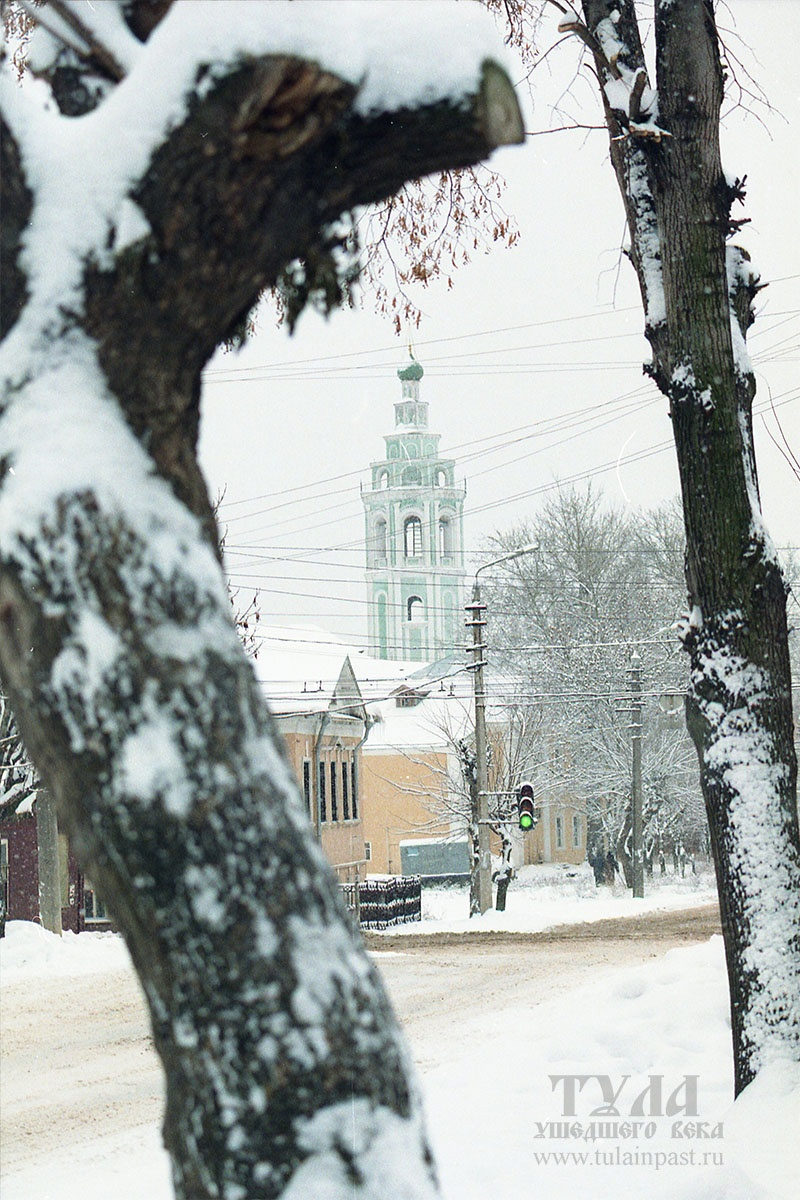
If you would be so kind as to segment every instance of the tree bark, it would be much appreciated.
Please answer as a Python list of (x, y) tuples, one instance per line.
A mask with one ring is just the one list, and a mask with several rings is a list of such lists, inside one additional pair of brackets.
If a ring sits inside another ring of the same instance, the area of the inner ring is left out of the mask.
[[(356, 88), (306, 61), (281, 56), (244, 59), (235, 69), (200, 72), (204, 83), (129, 193), (150, 227), (140, 239), (114, 251), (115, 232), (85, 260), (79, 296), (49, 309), (25, 275), (24, 230), (38, 221), (36, 189), (25, 178), (23, 99), (9, 92), (3, 156), (8, 238), (1, 264), (13, 296), (3, 357), (0, 428), (4, 472), (0, 489), (0, 670), (31, 758), (57, 802), (60, 822), (127, 941), (146, 994), (168, 1085), (164, 1130), (178, 1196), (190, 1200), (370, 1193), (433, 1196), (435, 1176), (408, 1058), (380, 982), (349, 925), (336, 885), (313, 838), (277, 733), (235, 632), (218, 558), (217, 532), (196, 457), (201, 367), (293, 258), (329, 270), (329, 224), (345, 210), (384, 196), (415, 175), (475, 162), (504, 141), (521, 140), (521, 122), (510, 82), (488, 62), (474, 96), (366, 118), (354, 109)], [(81, 186), (78, 161), (67, 187)]]
[(646, 69), (632, 0), (583, 0), (586, 28), (591, 36), (611, 140), (611, 157), (625, 205), (653, 360), (648, 369), (669, 402), (681, 482), (687, 547), (686, 576), (691, 611), (683, 639), (691, 658), (691, 683), (687, 703), (688, 726), (698, 754), (718, 883), (729, 977), (737, 1093), (775, 1055), (800, 1059), (800, 847), (784, 578), (761, 518), (752, 434), (753, 373), (744, 348), (757, 281), (744, 252), (725, 243), (736, 228), (730, 206), (743, 195), (740, 185), (726, 181), (719, 157), (719, 121), (724, 79), (711, 0), (679, 0), (655, 6), (657, 99), (640, 86)]

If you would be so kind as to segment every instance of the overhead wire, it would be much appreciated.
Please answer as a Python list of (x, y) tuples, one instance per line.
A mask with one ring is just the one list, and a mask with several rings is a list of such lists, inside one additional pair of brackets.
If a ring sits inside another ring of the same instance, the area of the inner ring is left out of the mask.
[[(626, 408), (636, 406), (649, 389), (646, 385), (622, 394), (610, 403), (624, 411), (609, 414), (607, 405), (589, 405), (558, 417), (542, 419), (517, 429), (493, 434), (453, 447), (447, 454), (474, 446), (463, 458), (462, 462), (472, 462), (503, 452), (534, 438), (549, 439), (555, 433), (567, 430), (577, 430), (554, 444), (559, 445), (620, 419)], [(229, 545), (226, 552), (229, 556), (246, 557), (255, 561), (251, 565), (312, 565), (316, 561), (328, 567), (351, 570), (342, 564), (310, 559), (309, 555), (354, 553), (364, 554), (363, 537), (352, 541), (325, 547), (275, 547), (281, 553), (267, 552), (247, 545)], [(665, 451), (672, 445), (671, 439), (634, 453), (552, 482), (491, 501), (472, 509), (472, 513), (485, 512), (522, 499), (536, 496), (569, 483), (601, 475), (618, 466), (642, 460)], [(300, 493), (363, 475), (363, 470), (340, 473), (316, 484), (305, 484), (282, 491), (280, 503), (266, 509), (229, 517), (231, 521), (252, 520), (273, 511), (287, 507), (295, 502), (286, 498), (288, 493)], [(318, 604), (320, 598), (339, 603), (362, 603), (348, 597), (331, 595), (322, 597), (313, 593), (265, 588), (258, 583), (255, 588), (260, 594), (285, 595), (313, 600)], [(775, 319), (768, 328), (762, 323), (751, 337), (751, 342), (758, 335), (765, 336), (797, 318), (797, 312), (770, 314)], [(797, 348), (795, 335), (791, 333), (764, 348), (766, 354), (790, 354)], [(524, 453), (515, 459), (488, 466), (480, 471), (471, 473), (470, 478), (490, 473), (532, 456)], [(285, 531), (298, 536), (311, 529), (339, 523), (344, 518), (336, 517), (323, 522), (313, 521), (308, 527)], [(297, 499), (298, 504), (312, 504), (341, 492), (338, 488), (325, 493)], [(272, 497), (277, 493), (268, 493), (264, 496), (224, 503), (222, 509), (248, 504)], [(798, 392), (783, 393), (775, 407), (790, 403), (797, 399)], [(291, 526), (310, 519), (308, 515), (288, 518), (283, 524)], [(232, 573), (237, 580), (252, 578), (252, 572), (246, 573), (243, 569)], [(480, 351), (483, 356), (511, 352), (507, 349)], [(308, 582), (333, 582), (329, 576), (323, 579), (311, 577)], [(437, 339), (457, 342), (474, 335), (460, 335), (452, 339)], [(252, 538), (260, 534), (261, 530), (251, 530), (243, 536)], [(611, 335), (615, 338), (642, 336), (637, 333)], [(344, 500), (335, 509), (350, 507), (353, 501)], [(545, 343), (530, 348), (541, 349), (560, 343)], [(535, 453), (554, 448), (552, 444), (537, 449)], [(762, 415), (768, 406), (760, 405), (756, 411)], [(661, 397), (657, 392), (648, 403), (654, 402)], [(599, 339), (592, 337), (577, 341), (591, 342)], [(559, 320), (535, 324), (559, 324)], [(530, 326), (509, 327), (509, 331)], [(443, 356), (449, 360), (461, 355)], [(331, 513), (331, 505), (326, 505), (326, 512)], [(497, 331), (485, 331), (487, 337)], [(275, 522), (269, 528), (274, 535)], [(287, 557), (294, 549), (296, 557)], [(586, 314), (586, 320), (597, 314)]]
[[(316, 364), (326, 368), (333, 362), (363, 358), (367, 355), (398, 358), (398, 344), (394, 342), (382, 347), (297, 359), (284, 364), (255, 364), (239, 368), (209, 367), (203, 373), (204, 380), (210, 382), (225, 382), (224, 376), (252, 376), (257, 372), (303, 371)], [(515, 325), (473, 331), (441, 338), (414, 340), (417, 350), (458, 342), (473, 342), (478, 338), (495, 337), (499, 334), (519, 332), (531, 329), (563, 325), (573, 326), (577, 322), (610, 318), (617, 319), (622, 315), (641, 311), (639, 304), (618, 309), (611, 308)], [(784, 312), (770, 313), (767, 308), (757, 315), (758, 322), (770, 321), (774, 316), (782, 316)], [(545, 348), (560, 344), (580, 344), (581, 340), (572, 336), (561, 343), (544, 343)], [(770, 286), (792, 281), (799, 276), (790, 275), (770, 281)], [(618, 337), (641, 337), (643, 333), (639, 330), (611, 336)], [(750, 336), (750, 341), (762, 331), (757, 327)], [(383, 364), (377, 363), (366, 364), (372, 368)]]
[[(526, 499), (532, 499), (570, 484), (596, 478), (618, 468), (656, 456), (674, 448), (673, 439), (666, 439), (661, 442), (582, 470), (539, 485), (474, 506), (469, 510), (472, 516), (490, 511)], [(314, 521), (309, 525), (290, 531), (295, 535), (308, 531), (326, 528), (340, 523), (341, 517), (333, 517), (323, 521)], [(759, 415), (768, 409), (781, 407), (798, 399), (800, 392), (795, 392), (787, 398), (772, 403), (766, 402), (755, 409), (754, 414)], [(363, 538), (359, 538), (328, 548), (328, 552), (354, 546), (363, 546)], [(303, 560), (305, 551), (290, 558), (280, 557), (274, 561), (299, 562)], [(342, 503), (349, 507), (352, 501), (348, 500)]]
[[(652, 454), (662, 453), (673, 444), (670, 438), (652, 447), (646, 448), (633, 454), (614, 460), (596, 468), (589, 468), (584, 472), (568, 477), (553, 484), (543, 485), (544, 489), (556, 487), (565, 482), (575, 482), (587, 477), (593, 473), (602, 474), (615, 467), (637, 461)], [(620, 419), (624, 412), (606, 416), (605, 412), (597, 413), (595, 405), (590, 410), (584, 409), (578, 412), (594, 411), (594, 421), (588, 417), (582, 422), (566, 421), (560, 428), (571, 429), (582, 424), (588, 425), (582, 432), (569, 433), (566, 437), (538, 448), (534, 453), (543, 453)], [(775, 400), (764, 401), (754, 409), (756, 416), (794, 401), (800, 393), (795, 391), (790, 393), (781, 393)], [(268, 528), (272, 535), (281, 527), (310, 519), (311, 514), (301, 514), (295, 517), (289, 517), (277, 522), (271, 522)], [(504, 468), (532, 455), (525, 454), (514, 459), (487, 467), (481, 472), (473, 472), (472, 479)], [(523, 497), (529, 493), (518, 493), (512, 497), (491, 502), (473, 509), (472, 513), (479, 513)], [(357, 496), (343, 498), (337, 505), (326, 505), (326, 512), (339, 511), (343, 508), (356, 507)], [(328, 518), (325, 522), (313, 521), (309, 528), (325, 527), (338, 523), (339, 518)], [(524, 438), (517, 438), (505, 443), (505, 449), (537, 435), (535, 430)], [(250, 520), (266, 514), (273, 509), (268, 508), (249, 514)], [(657, 391), (647, 403), (654, 403), (661, 398)], [(247, 531), (249, 536), (256, 536), (263, 530), (259, 529)], [(344, 478), (362, 474), (362, 472), (351, 472), (338, 478)], [(530, 495), (541, 494), (542, 488), (531, 490)], [(469, 461), (473, 461), (481, 454), (477, 452), (469, 457)], [(482, 453), (491, 453), (498, 447), (490, 447)], [(304, 532), (306, 528), (301, 528), (294, 533)], [(551, 432), (560, 431), (557, 425)], [(282, 507), (288, 502), (284, 501), (277, 507)], [(625, 393), (624, 399), (632, 394)]]
[[(221, 510), (230, 508), (244, 504), (255, 502), (277, 495), (284, 497), (289, 493), (325, 485), (332, 482), (337, 482), (360, 475), (364, 472), (360, 469), (355, 471), (345, 472), (327, 478), (312, 484), (303, 484), (288, 488), (282, 489), (272, 493), (265, 493), (260, 496), (232, 501), (223, 501), (220, 507)], [(495, 437), (501, 437), (506, 435), (500, 434), (488, 435), (488, 438), (477, 439), (471, 443), (469, 442), (455, 445), (443, 451), (443, 455), (449, 455), (454, 454), (472, 444), (476, 444)], [(787, 315), (785, 313), (775, 314), (785, 318), (773, 327), (775, 328), (789, 320), (795, 319), (799, 314), (796, 312), (792, 312)], [(761, 336), (770, 331), (759, 327), (750, 337), (751, 344), (756, 337)], [(526, 429), (531, 429), (539, 426), (542, 422), (536, 422), (532, 425), (520, 427), (516, 430), (508, 431), (508, 433), (518, 433)], [(469, 338), (471, 335), (459, 335), (459, 337), (445, 340), (462, 340), (462, 338)], [(577, 344), (573, 338), (560, 344), (571, 345)], [(230, 521), (244, 519), (243, 517), (234, 517), (232, 516), (227, 518)], [(349, 358), (362, 352), (355, 352), (352, 354), (343, 355), (342, 357)], [(586, 407), (591, 410), (596, 409), (598, 405), (591, 405)], [(640, 336), (642, 335), (625, 334), (613, 336)], [(577, 412), (587, 411), (586, 408)], [(603, 337), (598, 340), (608, 340)], [(491, 331), (487, 331), (487, 336)], [(286, 503), (283, 499), (281, 503)], [(502, 351), (495, 351), (499, 353)], [(626, 393), (629, 395), (633, 393)], [(267, 509), (265, 511), (271, 511)]]

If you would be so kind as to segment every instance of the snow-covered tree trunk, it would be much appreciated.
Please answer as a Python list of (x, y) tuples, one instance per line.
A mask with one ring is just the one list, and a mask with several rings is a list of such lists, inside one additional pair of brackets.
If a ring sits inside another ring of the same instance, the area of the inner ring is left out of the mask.
[(505, 911), (507, 894), (513, 872), (511, 861), (513, 849), (513, 843), (510, 824), (500, 823), (494, 830), (500, 838), (501, 844), (501, 863), (497, 877), (496, 911)]
[(756, 384), (744, 343), (758, 281), (744, 252), (727, 243), (737, 226), (730, 213), (733, 202), (743, 198), (742, 184), (723, 175), (719, 147), (719, 120), (723, 91), (723, 75), (712, 0), (655, 0), (656, 90), (649, 85), (633, 0), (583, 0), (584, 25), (566, 21), (593, 49), (611, 140), (611, 157), (626, 207), (633, 262), (638, 273), (653, 358), (651, 373), (669, 401), (680, 474), (687, 541), (686, 575), (691, 609), (684, 640), (692, 661), (687, 721), (698, 752), (717, 873), (730, 984), (737, 1093), (772, 1057), (800, 1058), (800, 856), (784, 578), (761, 517), (752, 436), (752, 403)]
[(465, 814), (470, 862), (469, 887), (469, 918), (481, 916), (480, 889), (480, 853), (478, 820), (479, 810), (477, 763), (474, 747), (470, 742), (459, 738), (457, 746), (463, 780), (468, 800), (468, 808)]
[[(399, 37), (386, 7), (288, 4), (168, 4), (126, 0), (119, 4), (50, 4), (42, 13), (64, 40), (35, 34), (32, 61), (43, 81), (22, 91), (8, 72), (0, 81), (3, 208), (3, 341), (0, 369), (0, 671), (26, 744), (81, 860), (125, 936), (145, 991), (167, 1080), (165, 1132), (179, 1198), (432, 1196), (436, 1180), (407, 1057), (379, 979), (350, 928), (334, 882), (307, 822), (277, 734), (233, 627), (210, 505), (195, 456), (201, 371), (205, 361), (295, 258), (306, 263), (297, 291), (337, 292), (333, 224), (343, 211), (381, 197), (419, 173), (475, 162), (522, 131), (508, 76), (487, 58), (486, 35), (459, 7), (409, 15)], [(472, 48), (451, 71), (436, 47), (448, 30)], [(403, 50), (413, 43), (416, 71), (398, 69)]]

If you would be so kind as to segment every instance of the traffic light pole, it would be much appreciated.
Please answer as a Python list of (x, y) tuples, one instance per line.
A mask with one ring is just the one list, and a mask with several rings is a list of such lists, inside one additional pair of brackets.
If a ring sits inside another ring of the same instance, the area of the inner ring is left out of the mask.
[(474, 659), (469, 665), (473, 672), (473, 685), (475, 709), (476, 793), (471, 789), (472, 805), (472, 821), (478, 825), (478, 905), (481, 914), (492, 907), (491, 856), (488, 799), (488, 753), (486, 723), (486, 696), (484, 674), (486, 645), (483, 636), (486, 626), (486, 605), (481, 602), (479, 574), (484, 570), (518, 558), (538, 549), (538, 544), (529, 544), (478, 567), (475, 573), (472, 600), (465, 608), (469, 616), (466, 622), (468, 628), (472, 628), (473, 638), (470, 649)]
[(473, 655), (472, 664), (475, 713), (476, 789), (472, 792), (472, 821), (478, 825), (478, 896), (479, 910), (482, 914), (492, 907), (490, 831), (488, 817), (488, 758), (485, 705), (484, 658), (485, 645), (483, 634), (486, 625), (485, 616), (486, 606), (481, 603), (479, 582), (476, 575), (471, 604), (465, 606), (471, 617), (467, 622), (473, 633), (471, 651)]

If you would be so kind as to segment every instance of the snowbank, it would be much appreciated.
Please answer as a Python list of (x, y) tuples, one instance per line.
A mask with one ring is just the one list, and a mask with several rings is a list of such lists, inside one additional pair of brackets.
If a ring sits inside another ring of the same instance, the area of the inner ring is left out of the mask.
[(645, 967), (615, 970), (534, 1008), (502, 1008), (493, 1013), (463, 1014), (465, 1050), (461, 1058), (425, 1075), (424, 1090), (447, 1200), (536, 1195), (537, 1200), (563, 1200), (574, 1195), (606, 1200), (785, 1200), (800, 1194), (800, 1064), (780, 1063), (764, 1071), (731, 1108), (733, 1089), (730, 1024), (722, 937), (716, 936), (704, 944), (673, 950)]
[(468, 918), (468, 884), (453, 886), (423, 886), (423, 922), (390, 928), (386, 933), (407, 935), (437, 932), (538, 932), (561, 925), (625, 917), (633, 918), (649, 912), (678, 910), (716, 902), (717, 894), (713, 872), (704, 869), (698, 875), (654, 877), (645, 881), (645, 899), (634, 900), (629, 891), (620, 884), (596, 887), (591, 869), (587, 864), (573, 865), (548, 864), (521, 868), (509, 888), (506, 911), (502, 913), (492, 909), (480, 917)]
[(0, 981), (3, 985), (23, 980), (57, 976), (67, 977), (131, 969), (130, 958), (122, 937), (114, 933), (98, 933), (88, 932), (77, 934), (66, 932), (59, 938), (33, 922), (11, 921), (7, 924), (5, 937), (0, 940)]

